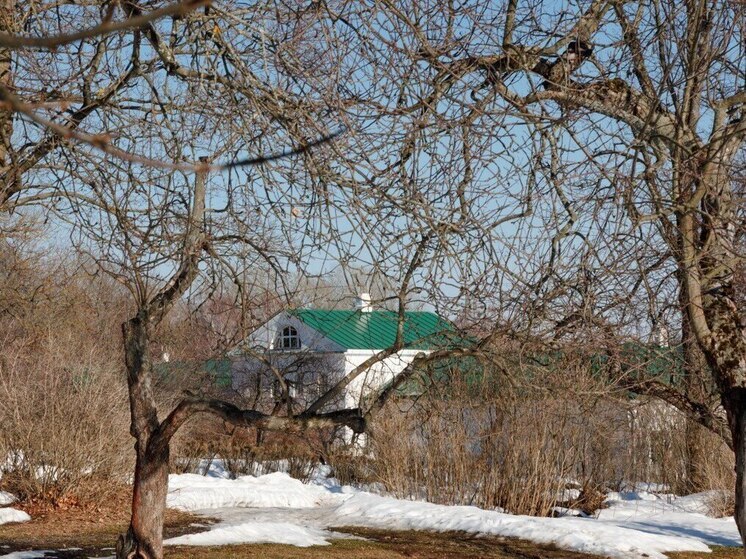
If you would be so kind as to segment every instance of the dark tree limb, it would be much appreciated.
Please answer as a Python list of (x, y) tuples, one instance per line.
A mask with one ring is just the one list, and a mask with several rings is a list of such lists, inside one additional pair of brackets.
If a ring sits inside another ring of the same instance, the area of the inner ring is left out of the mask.
[(184, 423), (196, 414), (207, 413), (216, 416), (233, 425), (243, 427), (256, 427), (266, 431), (281, 431), (291, 433), (298, 433), (313, 429), (320, 429), (345, 425), (357, 433), (365, 432), (366, 422), (360, 409), (356, 408), (339, 410), (323, 413), (303, 413), (291, 416), (278, 416), (267, 414), (251, 409), (242, 409), (228, 402), (219, 400), (190, 398), (182, 401), (176, 407), (163, 421), (153, 437), (153, 445), (166, 445)]
[(15, 35), (3, 32), (0, 33), (0, 47), (15, 49), (31, 48), (44, 49), (52, 49), (71, 43), (128, 30), (141, 28), (151, 23), (170, 16), (181, 16), (201, 6), (209, 4), (209, 0), (180, 0), (164, 7), (118, 21), (111, 21), (111, 11), (102, 23), (91, 27), (70, 33), (51, 36), (37, 37)]
[(725, 417), (718, 414), (709, 407), (688, 397), (679, 391), (656, 380), (641, 380), (627, 382), (625, 387), (634, 392), (655, 397), (674, 407), (691, 420), (701, 425), (720, 437), (732, 451), (734, 447), (729, 426)]

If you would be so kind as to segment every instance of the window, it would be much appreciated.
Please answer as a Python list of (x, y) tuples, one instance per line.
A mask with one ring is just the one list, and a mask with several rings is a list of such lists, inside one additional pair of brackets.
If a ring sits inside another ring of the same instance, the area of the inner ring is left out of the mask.
[(282, 329), (279, 341), (279, 345), (280, 349), (298, 349), (301, 347), (300, 338), (296, 329), (292, 326), (288, 326)]

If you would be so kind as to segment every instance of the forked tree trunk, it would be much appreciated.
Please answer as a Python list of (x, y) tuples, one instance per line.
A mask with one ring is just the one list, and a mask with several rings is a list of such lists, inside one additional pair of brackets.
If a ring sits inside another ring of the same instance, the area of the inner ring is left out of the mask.
[(133, 490), (131, 519), (128, 532), (120, 537), (117, 546), (117, 559), (159, 559), (163, 556), (162, 541), (162, 529), (166, 505), (169, 465), (169, 445), (158, 444), (157, 432), (159, 425), (152, 390), (149, 370), (151, 366), (148, 351), (148, 315), (141, 311), (137, 316), (123, 324), (124, 347), (130, 397), (131, 419), (131, 433), (135, 438), (136, 461)]
[[(126, 534), (120, 536), (117, 546), (117, 559), (161, 559), (163, 555), (162, 533), (168, 486), (169, 458), (169, 436), (163, 436), (152, 388), (152, 365), (149, 352), (150, 333), (164, 318), (173, 304), (190, 286), (196, 277), (204, 242), (205, 183), (206, 172), (197, 172), (190, 211), (184, 230), (184, 244), (182, 249), (180, 266), (174, 274), (152, 298), (139, 306), (137, 314), (122, 325), (122, 329), (129, 394), (131, 419), (130, 432), (135, 439), (136, 461), (130, 526)], [(207, 159), (201, 158), (203, 164)]]

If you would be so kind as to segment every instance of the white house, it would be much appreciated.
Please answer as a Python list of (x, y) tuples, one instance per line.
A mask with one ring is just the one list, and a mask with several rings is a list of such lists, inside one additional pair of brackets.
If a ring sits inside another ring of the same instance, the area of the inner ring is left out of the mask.
[[(361, 294), (353, 310), (293, 309), (280, 312), (251, 334), (238, 351), (232, 353), (233, 387), (248, 396), (253, 395), (260, 402), (279, 397), (279, 388), (276, 373), (281, 374), (288, 384), (291, 395), (295, 401), (306, 404), (311, 402), (369, 358), (393, 346), (399, 321), (398, 313), (373, 308), (369, 294)], [(371, 366), (341, 392), (332, 407), (357, 407), (365, 396), (377, 392), (406, 368), (419, 353), (429, 353), (453, 339), (455, 332), (453, 326), (433, 312), (407, 311), (403, 321), (403, 349)]]

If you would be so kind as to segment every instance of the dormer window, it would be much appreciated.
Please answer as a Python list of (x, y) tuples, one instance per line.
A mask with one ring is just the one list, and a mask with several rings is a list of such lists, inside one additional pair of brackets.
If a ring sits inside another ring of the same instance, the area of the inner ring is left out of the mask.
[(291, 326), (287, 326), (282, 329), (279, 341), (279, 349), (300, 349), (301, 345), (300, 338), (296, 329)]

